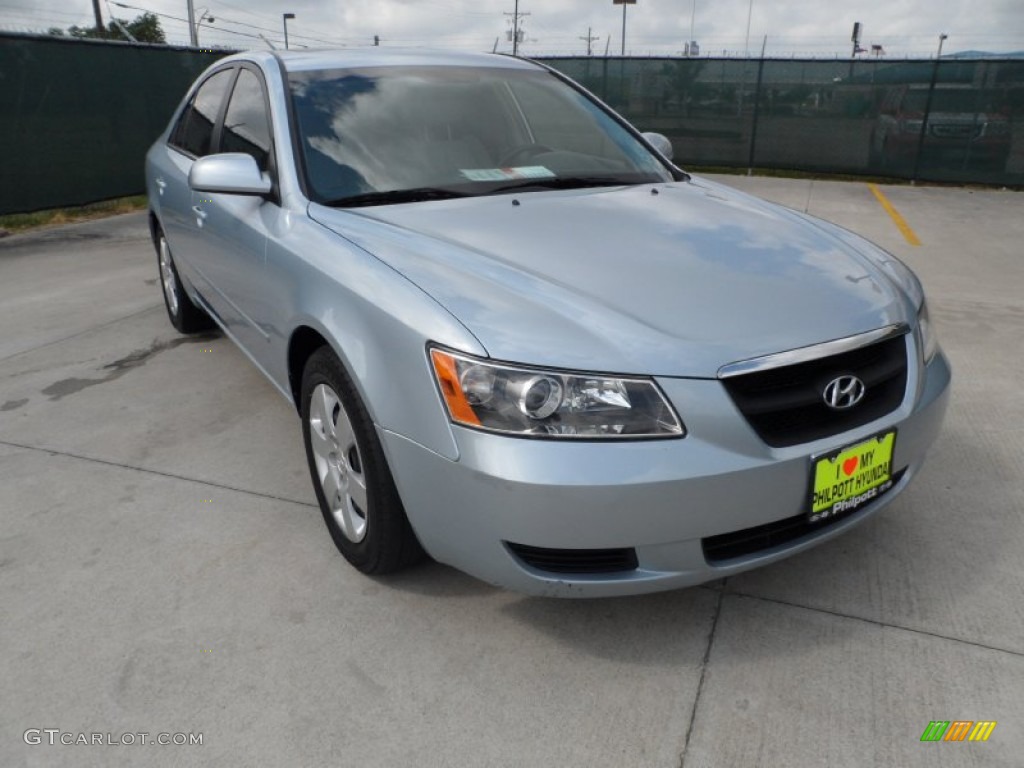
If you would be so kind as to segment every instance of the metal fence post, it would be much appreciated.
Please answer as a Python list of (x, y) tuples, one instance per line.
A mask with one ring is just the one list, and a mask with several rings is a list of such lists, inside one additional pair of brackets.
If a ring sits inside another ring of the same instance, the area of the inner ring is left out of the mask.
[(760, 101), (765, 60), (764, 57), (765, 46), (763, 44), (761, 56), (759, 61), (757, 81), (756, 81), (754, 102), (748, 163), (748, 175), (751, 175), (754, 164), (756, 139), (759, 115)]
[(919, 134), (913, 169), (911, 176), (911, 183), (917, 183), (921, 160), (928, 123), (930, 115), (937, 78), (939, 66), (939, 58), (937, 57), (934, 63), (921, 126)]

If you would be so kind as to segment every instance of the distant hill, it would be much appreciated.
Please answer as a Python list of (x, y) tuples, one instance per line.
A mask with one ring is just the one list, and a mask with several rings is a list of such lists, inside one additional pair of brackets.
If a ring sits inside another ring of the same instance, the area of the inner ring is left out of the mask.
[(971, 50), (943, 55), (942, 59), (1024, 59), (1024, 51), (1001, 53), (995, 53), (982, 51)]

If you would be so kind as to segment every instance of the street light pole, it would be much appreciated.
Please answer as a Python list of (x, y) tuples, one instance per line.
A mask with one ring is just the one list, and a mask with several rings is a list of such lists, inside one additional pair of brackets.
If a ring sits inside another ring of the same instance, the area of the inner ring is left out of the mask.
[(624, 56), (625, 54), (626, 26), (626, 20), (627, 4), (623, 3), (622, 33), (621, 50), (621, 55)]
[(211, 24), (215, 22), (215, 18), (209, 13), (209, 8), (204, 8), (195, 25), (196, 39), (196, 47), (199, 43), (198, 38), (199, 29), (204, 21), (207, 21)]
[(289, 19), (295, 19), (295, 13), (282, 13), (283, 19), (284, 41), (285, 45), (285, 49), (288, 50), (289, 46), (288, 39), (288, 25), (287, 23)]
[(691, 19), (690, 29), (689, 44), (688, 49), (691, 48), (694, 41), (695, 12), (696, 8), (696, 0), (692, 0)]
[(637, 0), (612, 0), (613, 5), (622, 5), (622, 28), (621, 51), (621, 55), (625, 56), (626, 30), (626, 17), (627, 5), (636, 4)]
[(748, 16), (746, 32), (745, 53), (746, 56), (749, 57), (749, 43), (753, 0), (749, 0), (748, 11)]

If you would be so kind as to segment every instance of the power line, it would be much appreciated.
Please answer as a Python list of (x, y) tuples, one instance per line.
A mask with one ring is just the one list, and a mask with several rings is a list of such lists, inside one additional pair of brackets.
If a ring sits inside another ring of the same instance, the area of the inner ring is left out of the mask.
[[(183, 18), (112, 0), (112, 4), (121, 7), (153, 14), (157, 16), (171, 19), (188, 24), (188, 20)], [(221, 22), (277, 34), (278, 30), (223, 18), (217, 15)], [(243, 32), (222, 27), (216, 27), (216, 31), (254, 39), (263, 39), (260, 35)], [(340, 45), (340, 41), (322, 39), (304, 35), (290, 34), (290, 38), (314, 41), (331, 45)], [(215, 29), (210, 27), (206, 28)]]
[[(162, 18), (166, 18), (185, 23), (191, 28), (188, 19), (183, 18), (123, 3), (111, 0), (113, 5), (133, 10), (138, 10), (145, 13), (149, 13)], [(222, 29), (218, 31), (254, 39), (258, 39), (258, 36), (242, 32), (233, 31), (233, 30)]]

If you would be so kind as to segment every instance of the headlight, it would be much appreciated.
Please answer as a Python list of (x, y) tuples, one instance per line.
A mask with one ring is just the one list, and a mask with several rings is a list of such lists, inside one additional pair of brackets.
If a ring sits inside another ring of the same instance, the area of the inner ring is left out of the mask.
[(926, 301), (922, 303), (918, 315), (919, 340), (923, 351), (923, 359), (926, 364), (934, 357), (938, 347), (937, 337), (930, 319)]
[(686, 433), (682, 423), (653, 381), (640, 378), (626, 378), (509, 366), (436, 349), (430, 349), (432, 365), (451, 420), (465, 426), (512, 435), (554, 438), (632, 438), (681, 437)]

